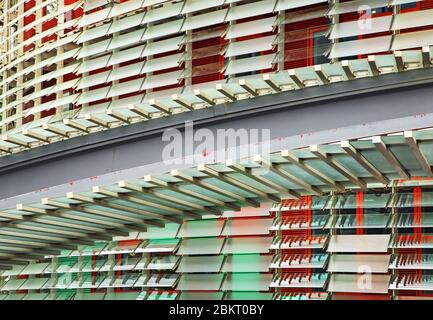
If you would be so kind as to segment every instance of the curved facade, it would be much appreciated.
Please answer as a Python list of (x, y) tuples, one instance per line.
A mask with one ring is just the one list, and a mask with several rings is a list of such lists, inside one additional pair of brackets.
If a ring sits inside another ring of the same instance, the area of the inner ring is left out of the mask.
[(424, 67), (429, 66), (431, 59), (432, 25), (431, 16), (433, 5), (432, 1), (347, 1), (336, 3), (319, 0), (305, 2), (276, 0), (250, 1), (155, 1), (148, 0), (108, 1), (35, 1), (4, 1), (2, 17), (0, 124), (2, 135), (0, 150), (5, 154), (80, 135), (155, 118), (252, 97)]

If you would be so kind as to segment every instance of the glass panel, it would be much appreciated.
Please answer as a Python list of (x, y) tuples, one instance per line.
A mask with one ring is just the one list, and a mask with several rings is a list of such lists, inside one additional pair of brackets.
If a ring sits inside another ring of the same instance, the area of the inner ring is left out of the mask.
[(37, 264), (30, 264), (23, 269), (20, 274), (23, 275), (28, 275), (41, 274), (46, 269), (49, 264), (50, 263), (41, 263)]
[(314, 210), (320, 210), (324, 209), (324, 208), (326, 204), (329, 200), (331, 198), (328, 196), (323, 196), (321, 197), (312, 197), (311, 209)]
[(360, 252), (358, 253), (367, 252), (381, 252), (386, 253), (388, 250), (388, 244), (390, 240), (390, 235), (335, 235), (331, 237), (331, 239), (328, 248), (328, 252), (343, 252), (352, 253)]
[(307, 275), (296, 273), (290, 273), (288, 274), (278, 275), (272, 280), (271, 287), (278, 288), (318, 288), (322, 289), (324, 286), (328, 277), (328, 273), (314, 273)]
[(239, 273), (248, 272), (268, 272), (273, 256), (251, 255), (235, 255), (227, 257), (227, 258), (221, 271), (224, 272), (241, 272)]
[(225, 280), (223, 285), (222, 290), (229, 291), (268, 291), (271, 283), (272, 278), (273, 274), (248, 273), (234, 273), (232, 274), (228, 274)]
[(422, 276), (411, 274), (401, 275), (397, 276), (395, 280), (391, 284), (389, 289), (396, 290), (405, 290), (428, 291), (433, 291), (433, 275), (420, 275)]
[(186, 238), (199, 237), (205, 237), (212, 236), (216, 237), (220, 235), (224, 224), (224, 220), (211, 219), (207, 220), (203, 220), (187, 221), (183, 223), (178, 235), (178, 237)]
[(328, 272), (343, 272), (366, 273), (387, 273), (390, 260), (390, 255), (335, 255), (331, 256), (328, 268)]
[(139, 294), (139, 292), (126, 292), (124, 293), (107, 293), (104, 298), (104, 300), (136, 300)]
[(222, 300), (224, 292), (182, 292), (180, 296), (180, 300)]
[(271, 248), (274, 249), (319, 249), (323, 248), (327, 241), (328, 237), (324, 235), (325, 236), (314, 236), (310, 237), (304, 236), (288, 236), (276, 237), (273, 242)]
[(374, 274), (368, 275), (371, 280), (371, 285), (367, 286), (360, 286), (359, 283), (362, 282), (365, 275), (343, 274), (332, 274), (328, 288), (328, 292), (335, 292), (358, 293), (379, 293), (384, 294), (388, 293), (388, 287), (391, 279), (391, 275), (380, 275)]
[(391, 247), (394, 248), (433, 248), (433, 235), (429, 234), (398, 234), (400, 235), (393, 236), (393, 238), (391, 242)]
[(224, 258), (224, 256), (208, 256), (190, 257), (186, 256), (181, 259), (179, 266), (176, 271), (179, 273), (193, 273), (216, 272), (214, 273), (220, 272), (221, 268)]
[(420, 227), (433, 227), (433, 214), (431, 213), (424, 213), (420, 216), (415, 217), (413, 214), (409, 213), (399, 213), (398, 216), (395, 226), (399, 228)]
[(178, 255), (193, 255), (214, 254), (219, 254), (221, 251), (224, 242), (224, 238), (196, 238), (192, 239), (184, 239), (178, 251)]
[(228, 220), (221, 235), (228, 236), (251, 235), (262, 235), (269, 234), (270, 228), (273, 222), (273, 219), (238, 219), (234, 220)]
[(433, 254), (407, 254), (401, 253), (392, 257), (392, 261), (390, 265), (390, 269), (395, 269), (418, 270), (433, 270)]
[(258, 292), (228, 292), (226, 296), (225, 295), (225, 300), (272, 300), (272, 293)]
[(143, 257), (140, 261), (135, 267), (134, 269), (136, 270), (140, 270), (144, 269), (149, 270), (173, 270), (178, 263), (179, 259), (179, 257), (173, 256), (158, 256), (156, 257), (152, 257), (149, 262), (149, 257)]
[(309, 268), (307, 269), (316, 268), (324, 268), (325, 265), (328, 259), (328, 254), (283, 254), (280, 258), (275, 260), (271, 265), (271, 268), (291, 269), (292, 268)]
[(179, 243), (179, 239), (151, 239), (151, 240), (143, 244), (143, 246), (138, 248), (135, 253), (143, 253), (172, 252), (176, 249)]
[(357, 221), (357, 216), (354, 214), (341, 214), (343, 215), (338, 215), (334, 217), (332, 222), (327, 224), (327, 228), (345, 229), (356, 228), (384, 228), (387, 226), (390, 216), (391, 215), (385, 214), (364, 214), (361, 222)]
[(364, 200), (363, 207), (366, 208), (383, 208), (387, 207), (387, 204), (390, 198), (390, 194), (364, 194), (363, 196)]
[(220, 288), (223, 280), (224, 274), (183, 274), (180, 279), (179, 283), (177, 287), (178, 290), (187, 291), (195, 290), (200, 291), (218, 291)]
[(232, 254), (263, 253), (267, 253), (270, 251), (270, 247), (272, 243), (273, 237), (249, 237), (247, 238), (231, 238), (227, 239), (222, 252), (224, 254)]

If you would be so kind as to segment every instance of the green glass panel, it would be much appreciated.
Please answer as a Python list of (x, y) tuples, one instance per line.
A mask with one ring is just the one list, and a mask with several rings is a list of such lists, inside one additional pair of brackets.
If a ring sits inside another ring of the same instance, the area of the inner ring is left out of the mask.
[(46, 293), (30, 293), (26, 295), (23, 300), (45, 300), (48, 296), (50, 294)]
[(136, 300), (140, 293), (138, 292), (127, 292), (125, 293), (107, 293), (104, 298), (104, 300)]
[(271, 262), (272, 256), (264, 256), (256, 254), (251, 255), (235, 255), (227, 257), (227, 261), (224, 264), (222, 271), (225, 272), (268, 272)]
[(4, 300), (23, 300), (23, 299), (25, 295), (26, 294), (10, 294), (6, 296)]
[(363, 196), (364, 200), (363, 205), (364, 208), (385, 208), (390, 198), (390, 194), (364, 194)]
[(332, 225), (333, 228), (342, 228), (340, 229), (349, 228), (383, 228), (387, 226), (390, 216), (387, 214), (363, 214), (362, 224), (357, 222), (357, 216), (354, 214), (342, 214), (335, 217), (335, 221)]
[(273, 293), (253, 292), (229, 292), (225, 298), (227, 300), (272, 300)]
[(182, 292), (180, 296), (180, 300), (222, 300), (224, 292)]
[(57, 290), (55, 300), (71, 300), (74, 296), (76, 292), (75, 290)]
[(228, 274), (225, 280), (223, 285), (222, 290), (227, 291), (266, 291), (268, 290), (272, 280), (272, 274), (250, 273), (231, 273), (233, 274)]

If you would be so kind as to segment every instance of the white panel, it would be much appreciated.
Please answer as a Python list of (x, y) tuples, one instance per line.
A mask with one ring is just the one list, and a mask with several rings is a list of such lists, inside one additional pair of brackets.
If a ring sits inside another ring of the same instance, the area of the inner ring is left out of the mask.
[(261, 19), (243, 23), (237, 23), (230, 26), (224, 38), (227, 39), (231, 39), (257, 34), (273, 31), (274, 25), (276, 22), (276, 17), (271, 17), (269, 18)]
[(331, 278), (328, 287), (328, 292), (336, 292), (359, 293), (371, 293), (384, 294), (388, 293), (388, 287), (391, 279), (391, 275), (381, 275), (373, 274), (357, 275), (339, 274), (335, 274), (330, 276)]
[(377, 18), (370, 19), (366, 22), (359, 20), (348, 22), (336, 24), (333, 26), (329, 37), (331, 39), (350, 37), (361, 35), (372, 34), (376, 33), (389, 31), (393, 16), (385, 16)]
[(139, 43), (140, 40), (144, 33), (145, 32), (141, 29), (130, 32), (128, 32), (118, 36), (113, 36), (113, 37), (108, 47), (108, 50), (113, 50)]
[(177, 234), (180, 227), (178, 224), (172, 223), (168, 223), (163, 227), (165, 228), (150, 227), (146, 232), (142, 232), (139, 234), (139, 238), (142, 239), (162, 239), (175, 238)]
[(326, 0), (279, 0), (275, 11), (279, 11), (288, 10), (299, 8), (320, 3), (325, 3), (328, 1)]
[(269, 234), (271, 226), (273, 222), (273, 219), (237, 219), (233, 220), (228, 220), (221, 235), (228, 236), (251, 235), (265, 235)]
[(258, 52), (272, 50), (273, 46), (273, 42), (275, 41), (276, 37), (275, 35), (270, 36), (237, 42), (233, 42), (228, 45), (227, 50), (225, 54), (226, 57), (231, 57), (233, 56), (249, 54)]
[(185, 4), (182, 2), (178, 2), (180, 3), (176, 3), (172, 4), (170, 3), (164, 6), (154, 9), (152, 9), (147, 12), (144, 20), (143, 23), (149, 23), (157, 21), (160, 21), (168, 18), (172, 18), (180, 14), (181, 12), (182, 6)]
[(331, 15), (335, 15), (353, 12), (364, 11), (368, 8), (372, 9), (376, 8), (387, 7), (388, 5), (388, 0), (354, 0), (356, 1), (352, 1), (334, 4), (334, 5), (331, 9), (328, 14)]
[(275, 54), (270, 54), (268, 55), (261, 55), (253, 57), (242, 59), (230, 61), (226, 69), (225, 73), (226, 75), (233, 74), (237, 74), (250, 72), (260, 70), (268, 69), (272, 67), (272, 63), (275, 57)]
[(126, 78), (140, 74), (142, 69), (144, 65), (144, 62), (139, 62), (133, 64), (127, 65), (123, 67), (118, 68), (114, 68), (111, 72), (108, 78), (108, 82), (115, 81), (117, 80)]
[(24, 270), (25, 266), (15, 265), (13, 265), (11, 270), (7, 270), (2, 273), (2, 277), (13, 276), (21, 275), (19, 274)]
[(268, 13), (273, 12), (277, 0), (262, 0), (264, 1), (259, 1), (252, 3), (244, 5), (239, 5), (231, 8), (227, 16), (226, 21), (230, 21), (242, 19), (251, 17), (261, 15)]
[(160, 239), (162, 240), (151, 240), (148, 242), (144, 248), (139, 248), (135, 251), (138, 252), (145, 252), (149, 253), (156, 252), (163, 252), (167, 253), (168, 252), (172, 252), (177, 248), (179, 241), (178, 239), (170, 239), (166, 240)]
[(132, 60), (137, 59), (140, 57), (145, 47), (145, 45), (140, 45), (142, 46), (139, 46), (124, 50), (120, 51), (114, 52), (108, 62), (108, 65), (113, 65)]
[[(182, 300), (221, 300), (223, 296), (223, 292), (189, 292), (186, 291), (182, 292), (179, 299)], [(199, 0), (202, 1), (204, 0)]]
[(108, 7), (101, 10), (96, 11), (92, 13), (83, 15), (80, 20), (77, 27), (81, 28), (95, 23), (100, 22), (108, 18), (109, 12), (111, 11), (111, 7)]
[(177, 290), (188, 291), (196, 290), (217, 291), (219, 290), (223, 279), (223, 274), (183, 274), (181, 277), (179, 282), (176, 288)]
[(103, 36), (107, 35), (109, 28), (110, 30), (111, 23), (107, 23), (96, 27), (84, 30), (81, 34), (77, 40), (78, 44), (96, 39)]
[(184, 19), (181, 19), (173, 21), (156, 25), (149, 26), (146, 30), (143, 37), (140, 41), (145, 41), (158, 38), (163, 37), (180, 32), (180, 30), (183, 24)]
[[(417, 1), (411, 0), (391, 0), (391, 1), (390, 5), (393, 6), (405, 4), (409, 3), (413, 3)], [(418, 0), (418, 2), (422, 1), (424, 0)]]
[(433, 24), (433, 9), (428, 10), (424, 10), (412, 12), (397, 14), (394, 18), (392, 29), (394, 30), (398, 30), (425, 26)]
[(82, 93), (78, 101), (78, 104), (84, 104), (93, 101), (101, 100), (105, 98), (106, 98), (108, 92), (110, 88), (111, 87), (104, 87), (102, 88), (85, 92)]
[(58, 108), (56, 107), (67, 105), (75, 102), (77, 99), (79, 95), (80, 94), (73, 94), (71, 95), (66, 95), (61, 98), (55, 100), (50, 107), (53, 108)]
[(177, 254), (182, 255), (196, 255), (215, 254), (219, 254), (224, 242), (224, 238), (197, 238), (193, 239), (184, 239), (177, 253)]
[(109, 92), (106, 98), (123, 95), (134, 92), (140, 91), (140, 88), (143, 82), (143, 78), (138, 78), (140, 79), (137, 79), (125, 82), (122, 82), (111, 86)]
[(145, 90), (166, 86), (177, 84), (179, 81), (180, 76), (182, 71), (175, 71), (173, 72), (156, 75), (154, 75), (146, 77), (141, 88), (141, 90)]
[(145, 5), (142, 3), (147, 2), (144, 0), (129, 0), (123, 3), (115, 4), (110, 12), (109, 17), (113, 17), (117, 16), (136, 10), (140, 8)]
[(88, 45), (84, 45), (78, 55), (78, 58), (85, 58), (94, 55), (102, 53), (107, 50), (109, 43), (110, 45), (111, 39), (107, 39), (93, 44)]
[(186, 238), (203, 237), (216, 237), (220, 235), (225, 221), (216, 219), (210, 219), (206, 220), (202, 220), (186, 221), (183, 223), (178, 235), (178, 237)]
[(237, 273), (235, 274), (228, 274), (226, 278), (222, 287), (222, 290), (227, 291), (268, 291), (272, 280), (273, 274), (246, 273), (245, 274), (241, 273)]
[(138, 26), (142, 23), (145, 13), (143, 13), (145, 12), (126, 17), (121, 19), (115, 20), (113, 22), (107, 33), (110, 34), (122, 31), (131, 28)]
[(30, 264), (25, 267), (21, 272), (20, 274), (23, 275), (27, 275), (42, 274), (44, 270), (48, 267), (49, 263), (38, 263), (36, 264)]
[(394, 37), (394, 41), (392, 46), (392, 50), (401, 50), (405, 49), (422, 47), (427, 46), (433, 45), (433, 30), (428, 30), (424, 31), (414, 32), (409, 33), (399, 34)]
[(18, 288), (27, 280), (25, 279), (15, 279), (7, 281), (1, 288), (1, 291), (13, 291), (18, 290)]
[(146, 61), (144, 67), (141, 71), (141, 73), (151, 73), (153, 72), (171, 68), (177, 67), (182, 56), (182, 52), (178, 54), (172, 55), (155, 59), (151, 59)]
[(221, 268), (224, 258), (221, 254), (220, 256), (187, 256), (182, 258), (178, 268), (177, 268), (176, 272), (181, 273), (216, 273), (220, 272)]
[(47, 278), (29, 278), (20, 288), (20, 290), (39, 290), (46, 284), (49, 279)]
[(350, 41), (335, 43), (332, 47), (331, 52), (329, 56), (330, 59), (362, 55), (383, 52), (389, 51), (391, 43), (392, 36), (384, 36), (380, 37)]
[(81, 64), (79, 69), (78, 72), (80, 74), (86, 73), (90, 71), (95, 70), (106, 67), (111, 55), (107, 55), (105, 56), (100, 57), (90, 60), (84, 60)]
[(387, 273), (390, 260), (390, 255), (333, 255), (330, 259), (328, 268), (328, 272), (342, 272), (365, 273)]
[(87, 0), (85, 1), (84, 2), (84, 12), (90, 11), (99, 7), (101, 7), (105, 5), (111, 1), (107, 0)]
[(144, 50), (141, 57), (145, 57), (162, 53), (177, 50), (179, 49), (181, 40), (183, 39), (183, 36), (179, 36), (181, 37), (172, 38), (165, 40), (158, 41), (149, 43)]
[(270, 247), (272, 243), (273, 237), (248, 237), (246, 238), (231, 238), (227, 239), (226, 243), (224, 246), (222, 253), (225, 254), (237, 254), (258, 253), (267, 253), (270, 251)]
[(182, 31), (187, 31), (201, 28), (217, 24), (223, 23), (227, 13), (228, 9), (224, 9), (222, 10), (214, 11), (207, 13), (190, 17), (187, 18), (182, 28)]
[(249, 207), (243, 207), (238, 211), (225, 211), (223, 214), (224, 217), (261, 217), (270, 216), (270, 212), (272, 205), (268, 203), (262, 203), (259, 208)]
[(43, 293), (30, 293), (26, 295), (25, 296), (23, 300), (33, 300), (40, 301), (44, 300), (48, 297), (49, 293), (47, 292)]
[(97, 85), (107, 82), (108, 76), (109, 76), (111, 71), (106, 71), (100, 73), (94, 74), (86, 77), (82, 77), (77, 87), (77, 89), (81, 89), (86, 88)]
[(381, 252), (386, 253), (388, 250), (388, 244), (390, 240), (390, 235), (335, 235), (331, 237), (331, 239), (328, 248), (328, 252), (354, 253), (358, 252), (360, 253), (364, 252), (369, 253)]
[(204, 0), (186, 0), (184, 8), (183, 8), (181, 13), (186, 14), (207, 9), (210, 8), (214, 8), (220, 6), (224, 4), (224, 0), (202, 1)]
[(257, 255), (238, 255), (228, 256), (223, 266), (222, 272), (237, 272), (241, 273), (254, 272), (268, 272), (274, 255), (261, 255), (255, 254)]

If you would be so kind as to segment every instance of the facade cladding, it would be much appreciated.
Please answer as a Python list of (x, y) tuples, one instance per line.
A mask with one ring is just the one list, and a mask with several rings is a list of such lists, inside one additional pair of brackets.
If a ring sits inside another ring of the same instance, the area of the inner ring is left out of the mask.
[[(0, 300), (87, 299), (91, 300), (260, 299), (299, 300), (355, 299), (433, 299), (433, 130), (425, 129), (274, 153), (268, 159), (254, 157), (244, 164), (229, 162), (133, 179), (31, 203), (20, 204), (0, 211), (0, 270)], [(79, 136), (221, 104), (294, 90), (431, 67), (433, 60), (433, 0), (361, 0), (349, 1), (303, 0), (83, 0), (3, 0), (1, 17), (0, 120), (0, 156), (5, 156)]]
[[(0, 124), (2, 135), (0, 151), (6, 154), (73, 136), (226, 102), (255, 96), (411, 69), (421, 68), (430, 64), (433, 33), (432, 26), (433, 1), (342, 1), (333, 5), (323, 0), (294, 1), (288, 0), (246, 1), (223, 0), (207, 1), (166, 1), (162, 0), (94, 1), (55, 0), (11, 1), (4, 1), (2, 18)], [(371, 9), (358, 13), (362, 7)]]

